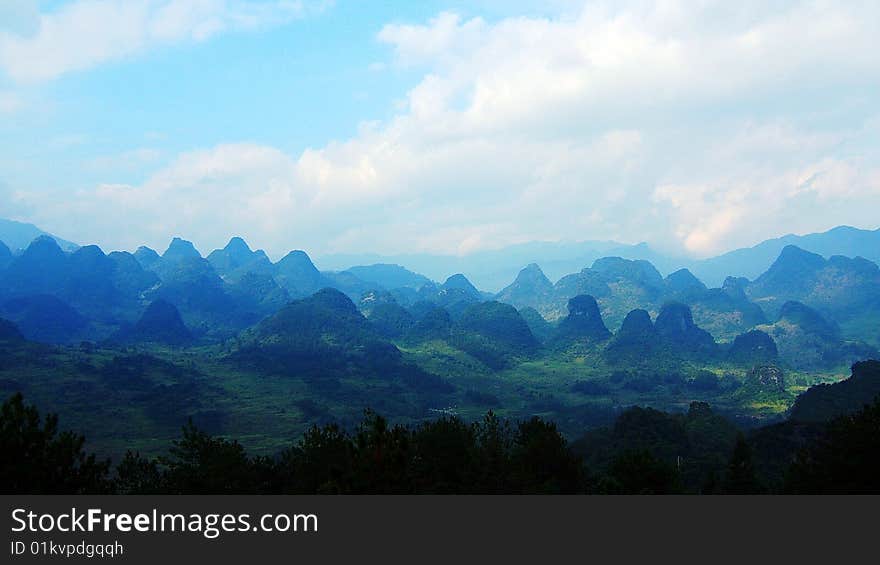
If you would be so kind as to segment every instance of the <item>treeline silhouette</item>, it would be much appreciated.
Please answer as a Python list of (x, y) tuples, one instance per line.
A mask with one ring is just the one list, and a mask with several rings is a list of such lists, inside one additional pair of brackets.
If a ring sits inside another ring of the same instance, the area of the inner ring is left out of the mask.
[[(664, 494), (685, 492), (677, 469), (644, 450), (622, 450), (600, 474), (592, 473), (571, 449), (554, 424), (537, 417), (516, 423), (489, 412), (480, 422), (467, 423), (457, 417), (446, 417), (414, 426), (390, 425), (381, 415), (368, 411), (354, 432), (348, 432), (333, 424), (309, 429), (298, 442), (273, 457), (249, 456), (239, 442), (209, 435), (189, 422), (164, 455), (151, 459), (129, 451), (116, 466), (84, 451), (85, 437), (59, 429), (56, 415), (41, 416), (35, 407), (27, 405), (20, 393), (5, 401), (0, 412), (0, 483), (5, 493), (58, 494), (245, 494), (469, 494)], [(819, 439), (805, 446), (788, 469), (783, 492), (802, 493), (849, 492), (877, 492), (880, 463), (880, 400), (854, 415), (835, 419)], [(716, 494), (769, 492), (756, 476), (749, 442), (740, 434), (725, 468), (710, 471), (700, 492)]]

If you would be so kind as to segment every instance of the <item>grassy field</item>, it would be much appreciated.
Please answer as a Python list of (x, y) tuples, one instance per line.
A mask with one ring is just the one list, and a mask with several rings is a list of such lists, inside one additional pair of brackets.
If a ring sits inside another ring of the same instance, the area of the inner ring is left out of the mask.
[[(769, 422), (784, 415), (799, 394), (815, 383), (839, 381), (849, 375), (849, 368), (822, 372), (785, 372), (785, 388), (775, 390), (758, 388), (746, 380), (747, 368), (719, 364), (703, 366), (690, 363), (647, 369), (608, 366), (596, 351), (555, 352), (513, 362), (509, 368), (494, 372), (469, 355), (439, 340), (414, 347), (401, 345), (405, 360), (444, 378), (455, 387), (452, 394), (424, 395), (388, 380), (343, 378), (323, 382), (291, 376), (267, 375), (244, 370), (231, 363), (221, 347), (179, 350), (161, 348), (105, 349), (30, 345), (0, 350), (0, 393), (5, 397), (19, 390), (42, 411), (58, 412), (62, 428), (85, 433), (91, 450), (116, 459), (129, 448), (152, 456), (166, 450), (188, 418), (211, 433), (237, 439), (252, 453), (272, 454), (296, 441), (310, 425), (334, 422), (350, 428), (360, 421), (364, 410), (370, 408), (398, 423), (414, 423), (451, 413), (473, 421), (491, 410), (504, 417), (523, 418), (537, 415), (556, 421), (565, 434), (573, 439), (592, 427), (609, 424), (620, 410), (636, 404), (671, 411), (684, 411), (692, 401), (707, 401), (719, 412), (745, 422)], [(702, 390), (692, 384), (699, 371), (710, 371), (718, 380), (717, 388)]]

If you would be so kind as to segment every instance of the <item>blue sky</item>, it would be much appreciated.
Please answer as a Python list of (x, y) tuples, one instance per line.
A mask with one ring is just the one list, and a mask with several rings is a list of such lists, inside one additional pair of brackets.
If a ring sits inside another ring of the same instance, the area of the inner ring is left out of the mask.
[(295, 247), (315, 253), (424, 251), (459, 254), (533, 240), (614, 239), (627, 242), (646, 241), (676, 254), (709, 255), (789, 232), (804, 233), (843, 224), (876, 229), (880, 191), (880, 62), (876, 56), (880, 9), (875, 2), (556, 1), (552, 2), (362, 2), (198, 0), (75, 0), (64, 2), (19, 2), (0, 5), (0, 216), (30, 221), (65, 238), (110, 249), (131, 249), (143, 243), (162, 249), (173, 234), (191, 239), (205, 252), (239, 234), (276, 257)]

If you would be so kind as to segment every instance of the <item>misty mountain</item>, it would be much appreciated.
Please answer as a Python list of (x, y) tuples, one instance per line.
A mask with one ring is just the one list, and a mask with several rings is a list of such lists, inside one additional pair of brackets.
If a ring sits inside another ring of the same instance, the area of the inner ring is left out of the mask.
[(452, 318), (457, 319), (469, 306), (481, 302), (487, 298), (471, 284), (469, 280), (460, 273), (449, 277), (443, 284), (439, 285), (433, 282), (425, 284), (417, 290), (406, 287), (391, 289), (390, 293), (398, 303), (410, 309), (417, 318), (421, 317), (420, 312), (424, 313), (435, 307), (444, 308)]
[(411, 330), (415, 323), (415, 319), (410, 312), (392, 300), (387, 302), (380, 303), (371, 308), (367, 317), (378, 333), (384, 337), (391, 339), (396, 339), (404, 337)]
[(28, 245), (27, 249), (10, 263), (2, 274), (2, 295), (13, 295), (51, 293), (61, 287), (66, 277), (67, 256), (53, 239), (48, 236), (40, 236)]
[(768, 334), (760, 330), (751, 330), (736, 337), (727, 353), (727, 357), (731, 362), (748, 365), (765, 365), (775, 363), (778, 359), (778, 350), (775, 342)]
[(518, 308), (529, 307), (534, 309), (551, 301), (554, 288), (553, 284), (546, 276), (538, 264), (532, 263), (522, 269), (512, 283), (500, 291), (497, 296), (498, 300), (514, 305)]
[(711, 286), (718, 285), (726, 276), (737, 276), (755, 279), (770, 267), (786, 246), (792, 245), (827, 258), (836, 255), (851, 257), (861, 257), (880, 264), (880, 230), (864, 230), (848, 226), (839, 226), (825, 232), (802, 235), (789, 235), (764, 241), (752, 247), (734, 250), (712, 258), (693, 262), (689, 267), (699, 278)]
[(91, 318), (109, 323), (115, 323), (129, 319), (131, 311), (141, 308), (141, 295), (158, 284), (158, 278), (152, 273), (143, 269), (140, 265), (130, 254), (123, 252), (114, 252), (106, 256), (99, 247), (90, 245), (79, 248), (67, 257), (66, 278), (59, 295), (84, 314)]
[(361, 296), (371, 291), (384, 288), (375, 283), (364, 281), (349, 271), (336, 272), (334, 271), (320, 271), (327, 287), (334, 288), (346, 294), (353, 300), (359, 300)]
[(426, 303), (428, 307), (427, 311), (417, 319), (415, 324), (411, 328), (406, 335), (407, 340), (413, 342), (422, 342), (434, 340), (445, 340), (450, 337), (453, 324), (451, 317), (446, 309)]
[(523, 266), (533, 263), (539, 264), (551, 280), (556, 280), (567, 274), (578, 271), (602, 257), (615, 256), (636, 260), (648, 260), (666, 270), (672, 270), (681, 262), (656, 252), (646, 244), (629, 245), (611, 241), (585, 241), (581, 242), (532, 242), (514, 245), (495, 250), (480, 251), (465, 255), (413, 254), (391, 255), (367, 254), (338, 254), (321, 256), (320, 261), (324, 268), (342, 270), (354, 264), (387, 263), (397, 264), (434, 280), (443, 280), (452, 273), (463, 273), (479, 288), (487, 291), (498, 292), (511, 282)]
[(664, 284), (662, 276), (655, 266), (647, 260), (631, 260), (616, 256), (608, 256), (596, 260), (592, 265), (591, 270), (603, 276), (610, 281), (631, 281), (647, 291), (659, 293)]
[(325, 276), (320, 273), (306, 253), (300, 250), (290, 252), (275, 264), (274, 276), (279, 285), (286, 289), (292, 297), (298, 298), (308, 296), (323, 288), (331, 285)]
[(719, 287), (727, 276), (755, 278), (768, 269), (786, 245), (796, 245), (801, 248), (827, 257), (838, 255), (849, 257), (861, 256), (876, 263), (880, 261), (880, 230), (864, 230), (847, 226), (840, 226), (824, 232), (804, 235), (789, 235), (764, 241), (752, 247), (734, 250), (708, 259), (692, 259), (658, 252), (646, 243), (631, 245), (610, 241), (561, 242), (532, 242), (514, 245), (495, 250), (475, 252), (464, 256), (425, 254), (383, 255), (377, 254), (341, 254), (320, 256), (323, 267), (340, 271), (356, 264), (395, 263), (435, 280), (442, 280), (451, 273), (462, 272), (482, 290), (500, 291), (514, 280), (522, 266), (532, 263), (538, 263), (551, 281), (556, 281), (568, 274), (578, 272), (601, 258), (615, 256), (631, 260), (645, 260), (650, 262), (662, 273), (670, 273), (685, 267), (709, 287)]
[(529, 352), (535, 350), (538, 344), (527, 324), (518, 311), (510, 305), (492, 301), (472, 305), (466, 309), (461, 317), (456, 323), (454, 329), (458, 331), (477, 334), (502, 346), (508, 348), (512, 352)]
[(288, 292), (278, 284), (272, 276), (268, 274), (248, 271), (240, 275), (234, 281), (227, 283), (226, 290), (234, 300), (238, 309), (243, 311), (243, 317), (255, 322), (277, 311), (291, 300)]
[[(556, 242), (532, 242), (513, 245), (494, 250), (476, 252), (466, 255), (408, 254), (400, 255), (360, 254), (321, 255), (320, 262), (324, 270), (341, 271), (355, 269), (352, 273), (360, 279), (389, 289), (399, 286), (417, 286), (421, 278), (443, 280), (453, 273), (464, 273), (480, 290), (499, 291), (513, 281), (523, 264), (538, 263), (552, 282), (568, 274), (578, 272), (602, 257), (620, 257), (625, 259), (650, 261), (660, 273), (670, 273), (685, 267), (709, 287), (718, 287), (727, 276), (755, 278), (768, 269), (785, 246), (794, 245), (827, 258), (836, 255), (851, 257), (860, 256), (876, 263), (880, 261), (880, 229), (865, 230), (847, 226), (839, 226), (825, 232), (802, 235), (789, 235), (764, 241), (752, 247), (734, 250), (708, 259), (697, 260), (660, 253), (644, 242), (632, 245), (611, 241)], [(0, 219), (0, 239), (13, 251), (26, 248), (38, 235), (50, 235), (32, 225)], [(405, 269), (414, 275), (413, 280), (401, 285), (392, 279), (378, 280), (375, 268), (372, 276), (359, 276), (360, 265), (372, 268), (376, 264)], [(51, 235), (64, 251), (73, 251), (76, 245)], [(146, 258), (136, 253), (140, 262), (149, 269)], [(218, 267), (218, 273), (225, 277), (225, 269)]]
[(12, 298), (0, 304), (0, 316), (14, 322), (20, 331), (28, 340), (46, 343), (70, 343), (88, 338), (89, 321), (71, 306), (55, 296), (47, 294), (36, 294)]
[(341, 385), (337, 379), (346, 377), (379, 381), (395, 381), (419, 392), (443, 393), (452, 389), (445, 381), (405, 362), (399, 349), (381, 336), (346, 295), (334, 289), (326, 288), (308, 297), (291, 302), (275, 314), (241, 335), (239, 349), (228, 358), (237, 365), (276, 374), (306, 378), (323, 390), (335, 389)]
[(672, 302), (664, 305), (661, 309), (655, 321), (655, 328), (660, 338), (672, 345), (679, 351), (700, 356), (710, 356), (715, 353), (716, 345), (712, 335), (695, 324), (689, 307), (684, 304)]
[(476, 300), (481, 300), (482, 294), (463, 274), (459, 273), (449, 276), (440, 288), (441, 292), (461, 291), (466, 296)]
[(241, 237), (233, 237), (223, 249), (214, 250), (207, 256), (207, 260), (221, 277), (227, 280), (236, 280), (248, 273), (271, 275), (274, 270), (273, 264), (262, 250), (252, 251), (246, 242)]
[(833, 322), (825, 319), (815, 310), (797, 301), (787, 301), (781, 308), (777, 319), (777, 323), (781, 323), (801, 328), (805, 332), (826, 339), (836, 340), (840, 338), (840, 328)]
[(110, 341), (117, 343), (149, 343), (181, 347), (190, 344), (193, 340), (192, 335), (184, 324), (176, 307), (165, 300), (160, 299), (151, 303), (144, 312), (140, 319), (131, 327), (122, 329), (111, 337)]
[(520, 314), (527, 324), (535, 338), (542, 343), (547, 341), (553, 334), (555, 329), (538, 311), (531, 307), (527, 307), (519, 309)]
[(360, 311), (370, 322), (379, 334), (390, 339), (404, 338), (416, 323), (416, 319), (412, 312), (399, 304), (390, 292), (381, 290), (373, 290), (364, 293), (358, 302), (358, 307)]
[(655, 327), (648, 312), (642, 309), (635, 309), (626, 315), (619, 329), (607, 345), (605, 353), (607, 358), (613, 362), (639, 362), (654, 357), (661, 348), (660, 336)]
[(177, 263), (192, 260), (201, 260), (202, 256), (192, 243), (179, 237), (174, 237), (166, 250), (162, 255), (162, 261), (165, 263)]
[(701, 291), (694, 287), (687, 293), (670, 293), (668, 299), (686, 303), (691, 307), (695, 323), (720, 340), (729, 340), (757, 325), (765, 323), (767, 318), (761, 307), (749, 299), (744, 289), (747, 284), (746, 280), (728, 277), (721, 288), (706, 289)]
[(144, 270), (131, 254), (117, 251), (106, 256), (98, 246), (83, 246), (68, 254), (63, 252), (56, 241), (46, 236), (41, 236), (32, 242), (21, 255), (15, 257), (0, 276), (0, 296), (27, 296), (43, 294), (56, 296), (89, 318), (106, 323), (114, 324), (133, 317), (132, 310), (140, 309), (140, 294), (157, 284), (158, 278), (152, 273)]
[(449, 342), (455, 347), (469, 354), (493, 370), (500, 370), (514, 365), (517, 361), (528, 357), (537, 352), (539, 344), (531, 332), (527, 323), (513, 306), (494, 301), (473, 304), (465, 309), (458, 320), (453, 324)]
[[(53, 239), (42, 236), (20, 254), (0, 253), (8, 264), (0, 272), (0, 300), (36, 295), (53, 295), (87, 321), (90, 329), (67, 332), (65, 339), (88, 335), (101, 339), (120, 328), (132, 328), (148, 303), (163, 300), (176, 307), (185, 325), (202, 339), (225, 339), (282, 309), (291, 299), (307, 297), (324, 288), (334, 288), (355, 299), (379, 336), (388, 339), (448, 339), (469, 309), (490, 299), (462, 273), (452, 274), (441, 284), (396, 264), (363, 265), (339, 272), (321, 272), (304, 251), (292, 251), (275, 265), (237, 236), (204, 259), (191, 242), (175, 237), (162, 255), (143, 246), (134, 253), (116, 252), (106, 255), (97, 246), (86, 246), (66, 254)], [(537, 262), (520, 269), (514, 280), (497, 295), (499, 302), (512, 305), (510, 323), (528, 329), (533, 338), (540, 342), (569, 333), (569, 342), (587, 338), (600, 342), (610, 335), (607, 328), (622, 328), (610, 349), (623, 347), (631, 336), (658, 334), (656, 339), (683, 351), (701, 349), (690, 341), (704, 341), (704, 351), (714, 350), (714, 340), (739, 343), (732, 351), (750, 351), (749, 331), (760, 329), (776, 342), (782, 359), (795, 359), (798, 352), (808, 352), (802, 359), (825, 363), (860, 357), (867, 350), (853, 338), (869, 341), (880, 339), (880, 330), (868, 335), (877, 315), (880, 279), (876, 265), (862, 258), (825, 257), (787, 245), (768, 269), (753, 281), (740, 277), (727, 277), (720, 288), (709, 288), (688, 268), (677, 269), (664, 278), (652, 261), (615, 256), (599, 257), (590, 266), (560, 278), (554, 285)], [(791, 321), (792, 314), (777, 319), (782, 302), (796, 301), (813, 309), (841, 332), (833, 337), (819, 336)], [(592, 296), (599, 313), (592, 317), (575, 299), (582, 296)], [(578, 326), (582, 318), (598, 320), (602, 327), (593, 334)], [(677, 325), (683, 325), (687, 338), (669, 333)], [(637, 310), (657, 319), (649, 328)], [(489, 337), (468, 329), (473, 336)], [(674, 323), (666, 318), (677, 312)]]
[(687, 302), (701, 298), (708, 289), (705, 284), (694, 275), (687, 268), (682, 268), (670, 274), (663, 280), (664, 290), (664, 297), (669, 300), (673, 300)]
[[(843, 330), (844, 335), (857, 338), (880, 319), (880, 269), (877, 264), (860, 257), (853, 258), (834, 256), (826, 258), (790, 245), (785, 247), (769, 269), (746, 288), (749, 298), (761, 306), (768, 315), (773, 316), (778, 314), (783, 304), (789, 301), (797, 301), (817, 310), (825, 317), (838, 323)], [(876, 339), (873, 335), (868, 339)]]
[[(683, 359), (706, 361), (714, 358), (719, 351), (712, 336), (694, 322), (690, 309), (687, 305), (675, 302), (665, 303), (653, 323), (648, 312), (642, 309), (633, 310), (626, 315), (619, 329), (609, 341), (604, 352), (604, 358), (615, 365), (662, 366), (675, 365)], [(757, 336), (745, 335), (737, 338), (730, 360), (735, 363), (751, 363), (754, 359), (768, 357), (763, 350), (768, 345)]]
[(555, 335), (552, 339), (552, 344), (556, 347), (562, 347), (575, 344), (583, 345), (596, 343), (608, 339), (611, 335), (604, 322), (595, 298), (590, 295), (578, 295), (568, 300), (568, 315), (560, 321)]
[(13, 252), (27, 248), (38, 237), (45, 236), (55, 240), (59, 247), (65, 251), (74, 251), (79, 245), (65, 240), (44, 231), (32, 224), (26, 223), (0, 218), (0, 240)]
[(381, 338), (348, 297), (334, 289), (325, 289), (306, 298), (292, 301), (272, 316), (262, 321), (242, 336), (243, 345), (237, 358), (273, 365), (276, 371), (319, 370), (322, 364), (331, 363), (343, 370), (347, 361), (354, 361), (357, 357), (368, 356), (368, 349), (399, 361), (400, 352)]
[[(565, 276), (554, 285), (553, 298), (551, 303), (537, 309), (551, 319), (558, 313), (560, 304), (578, 294), (590, 294), (596, 298), (603, 317), (611, 327), (619, 327), (626, 315), (633, 310), (643, 309), (655, 314), (667, 302), (680, 300), (693, 304), (705, 300), (706, 318), (713, 316), (710, 292), (702, 283), (686, 270), (679, 270), (665, 280), (651, 262), (644, 260), (632, 260), (619, 257), (606, 257), (597, 260), (592, 266), (578, 273)], [(703, 314), (701, 310), (701, 323)]]
[(141, 246), (132, 254), (143, 268), (152, 271), (159, 262), (161, 262), (161, 256), (154, 250), (145, 246)]
[(231, 295), (227, 286), (208, 260), (202, 257), (191, 242), (175, 237), (159, 261), (153, 263), (151, 269), (161, 278), (161, 283), (145, 294), (145, 299), (153, 301), (162, 299), (174, 305), (179, 311), (187, 326), (197, 333), (204, 333), (218, 337), (228, 336), (254, 320), (239, 318), (235, 301)]
[(0, 272), (7, 267), (9, 263), (11, 263), (13, 259), (13, 255), (10, 249), (6, 246), (7, 245), (0, 240)]
[(756, 327), (771, 336), (778, 348), (780, 358), (794, 368), (809, 369), (845, 366), (857, 361), (879, 355), (876, 349), (860, 341), (844, 339), (837, 324), (825, 318), (817, 311), (799, 302), (789, 300), (780, 309), (777, 320), (773, 324), (760, 325)]
[(359, 279), (376, 287), (386, 289), (409, 288), (416, 290), (433, 281), (422, 275), (395, 264), (373, 264), (364, 266), (356, 266), (349, 268), (346, 272), (350, 273)]
[[(753, 305), (743, 296), (741, 300), (734, 299), (717, 289), (709, 290), (687, 270), (679, 270), (663, 280), (658, 270), (648, 261), (609, 257), (599, 259), (590, 267), (563, 277), (553, 286), (538, 265), (530, 265), (522, 270), (515, 281), (498, 294), (498, 299), (520, 307), (533, 307), (547, 319), (560, 319), (570, 299), (580, 295), (591, 295), (597, 300), (603, 317), (612, 327), (619, 326), (626, 314), (637, 308), (657, 312), (662, 304), (671, 300), (680, 300), (697, 306), (700, 323), (728, 320), (732, 322), (765, 321), (760, 309)], [(729, 339), (748, 328), (735, 323), (733, 328), (713, 328), (724, 329), (721, 336)], [(742, 316), (734, 314), (718, 317), (718, 309), (722, 309), (725, 313), (756, 309), (759, 314)]]

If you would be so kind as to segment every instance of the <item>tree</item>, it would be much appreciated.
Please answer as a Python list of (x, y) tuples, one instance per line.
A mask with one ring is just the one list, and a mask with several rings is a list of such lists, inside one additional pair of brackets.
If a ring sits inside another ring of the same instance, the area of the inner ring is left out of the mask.
[(408, 429), (399, 425), (390, 427), (386, 419), (371, 410), (367, 410), (354, 438), (356, 451), (355, 474), (357, 481), (356, 492), (397, 494), (408, 492), (408, 470), (411, 453), (410, 448), (411, 437)]
[(287, 493), (304, 494), (311, 493), (334, 494), (351, 493), (353, 487), (354, 445), (350, 438), (335, 423), (322, 427), (314, 426), (310, 428), (296, 445), (282, 453), (278, 464), (282, 490)]
[(413, 492), (426, 493), (461, 493), (474, 492), (475, 487), (477, 454), (474, 428), (457, 417), (445, 417), (432, 421), (423, 423), (412, 432), (412, 444), (413, 452), (410, 461), (410, 473)]
[(581, 492), (584, 482), (584, 475), (582, 461), (573, 454), (554, 423), (547, 422), (536, 416), (526, 421), (519, 423), (515, 434), (511, 460), (513, 482), (516, 489), (523, 493), (557, 494)]
[(197, 428), (190, 420), (183, 428), (183, 438), (173, 442), (168, 456), (159, 458), (159, 463), (166, 467), (166, 479), (169, 491), (173, 493), (202, 494), (223, 494), (256, 493), (256, 479), (253, 466), (244, 449), (238, 442), (213, 437)]
[(165, 478), (155, 459), (147, 459), (141, 456), (139, 452), (133, 452), (129, 450), (116, 468), (115, 489), (118, 494), (154, 494), (166, 491)]
[(631, 450), (620, 454), (613, 460), (609, 468), (609, 476), (604, 479), (601, 489), (606, 494), (674, 494), (682, 491), (678, 473), (674, 467), (656, 458), (648, 450)]
[(22, 494), (76, 494), (109, 492), (111, 484), (108, 478), (110, 461), (98, 461), (94, 454), (86, 454), (83, 449), (86, 438), (68, 431), (58, 433), (58, 416), (49, 413), (43, 420), (34, 406), (25, 405), (21, 394), (17, 393), (5, 402), (0, 409), (0, 453), (4, 454), (0, 462), (0, 483), (4, 492)]
[(509, 421), (500, 419), (494, 412), (489, 411), (482, 421), (474, 424), (475, 439), (477, 444), (477, 483), (474, 488), (476, 492), (487, 494), (493, 494), (509, 492), (510, 482), (511, 455), (513, 443), (513, 432)]
[(721, 487), (724, 494), (760, 494), (765, 492), (765, 488), (758, 479), (754, 470), (751, 448), (741, 433), (737, 438)]
[(871, 404), (854, 414), (838, 417), (830, 422), (824, 435), (812, 441), (799, 453), (790, 468), (786, 480), (786, 491), (796, 493), (825, 494), (880, 494), (880, 397)]

